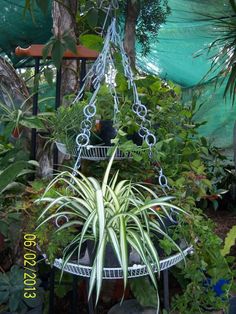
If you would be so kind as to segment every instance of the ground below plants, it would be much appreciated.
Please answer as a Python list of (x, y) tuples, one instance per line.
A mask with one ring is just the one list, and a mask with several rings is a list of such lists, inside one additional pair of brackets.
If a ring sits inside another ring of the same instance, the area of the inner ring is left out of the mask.
[[(208, 210), (207, 212), (207, 216), (213, 220), (215, 224), (215, 231), (218, 236), (223, 240), (224, 240), (227, 234), (234, 225), (236, 225), (236, 209), (233, 211), (231, 211), (220, 209), (215, 211), (213, 210)], [(236, 256), (236, 242), (235, 245), (231, 248), (230, 255), (232, 256)]]

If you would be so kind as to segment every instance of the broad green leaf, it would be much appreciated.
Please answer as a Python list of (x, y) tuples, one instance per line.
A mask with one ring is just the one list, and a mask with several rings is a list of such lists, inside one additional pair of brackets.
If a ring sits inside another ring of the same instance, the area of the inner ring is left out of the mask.
[(52, 69), (48, 67), (46, 67), (43, 72), (44, 74), (45, 80), (47, 81), (48, 85), (52, 87), (53, 85), (53, 80), (54, 74)]
[(145, 277), (141, 277), (130, 280), (129, 284), (131, 288), (132, 293), (133, 293), (135, 298), (142, 306), (147, 307), (156, 307), (157, 305), (157, 291), (153, 286), (150, 281), (150, 280), (147, 276)]
[(20, 124), (28, 128), (43, 129), (45, 128), (43, 123), (38, 117), (34, 117), (33, 116), (29, 117), (22, 117), (20, 121)]
[(0, 195), (4, 190), (5, 188), (16, 179), (20, 172), (26, 168), (27, 168), (28, 165), (27, 162), (22, 161), (18, 161), (8, 166), (0, 175)]
[(64, 52), (65, 54), (66, 47), (65, 45), (60, 38), (57, 38), (52, 46), (51, 54), (52, 60), (57, 69), (59, 69), (61, 67), (61, 63), (63, 58)]
[(86, 35), (81, 35), (79, 39), (80, 39), (80, 43), (84, 46), (90, 49), (98, 51), (102, 51), (103, 45), (103, 41), (102, 37), (101, 37), (97, 35), (92, 34), (88, 34)]
[(21, 298), (20, 298), (22, 291), (15, 291), (15, 292), (10, 294), (9, 299), (9, 308), (11, 312), (15, 312), (18, 308), (20, 301), (21, 303)]
[(75, 38), (74, 38), (69, 34), (67, 34), (63, 36), (63, 40), (65, 41), (66, 47), (66, 48), (72, 52), (72, 53), (77, 54), (77, 47)]
[(230, 252), (231, 247), (235, 244), (236, 238), (236, 226), (233, 226), (230, 230), (225, 239), (224, 246), (225, 247), (221, 250), (221, 254), (224, 256), (228, 255)]
[(43, 47), (42, 54), (44, 61), (45, 61), (47, 57), (48, 57), (51, 52), (52, 48), (52, 44), (50, 41)]
[(91, 8), (88, 12), (86, 16), (86, 18), (88, 25), (92, 28), (90, 29), (94, 29), (97, 25), (98, 21), (98, 10), (94, 8)]

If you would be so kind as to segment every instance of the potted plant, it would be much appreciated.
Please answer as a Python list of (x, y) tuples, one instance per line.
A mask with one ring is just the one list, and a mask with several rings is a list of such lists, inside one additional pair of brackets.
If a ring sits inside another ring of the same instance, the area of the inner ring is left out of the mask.
[(97, 105), (96, 120), (96, 128), (97, 134), (99, 138), (99, 144), (102, 144), (106, 146), (111, 146), (112, 144), (112, 139), (114, 139), (117, 133), (117, 129), (115, 125), (114, 124), (114, 115), (115, 115), (113, 103), (114, 103), (113, 97), (108, 87), (104, 84), (103, 84), (100, 89), (98, 93), (97, 102), (96, 107)]
[(64, 154), (73, 154), (75, 151), (75, 142), (76, 136), (80, 133), (81, 129), (81, 123), (83, 119), (83, 112), (84, 102), (80, 102), (69, 106), (62, 106), (55, 111), (47, 113), (45, 117), (44, 122), (45, 126), (48, 131), (49, 135), (49, 141), (56, 143), (58, 150)]
[[(153, 264), (160, 270), (160, 260), (154, 243), (158, 236), (167, 238), (174, 246), (177, 250), (182, 251), (173, 239), (169, 236), (167, 231), (164, 227), (163, 218), (169, 217), (170, 208), (174, 208), (179, 214), (186, 214), (185, 211), (173, 205), (169, 202), (172, 198), (168, 196), (159, 198), (154, 191), (145, 185), (132, 183), (129, 179), (118, 181), (118, 172), (109, 179), (109, 176), (113, 160), (116, 152), (114, 151), (104, 175), (102, 183), (92, 177), (86, 177), (82, 173), (78, 172), (76, 177), (68, 171), (62, 172), (54, 178), (48, 186), (43, 196), (35, 202), (40, 203), (47, 204), (39, 217), (40, 223), (37, 228), (39, 228), (54, 219), (62, 215), (67, 215), (70, 220), (58, 228), (58, 232), (63, 229), (67, 229), (79, 224), (82, 226), (81, 230), (65, 248), (63, 258), (65, 266), (76, 251), (79, 259), (82, 245), (89, 240), (94, 242), (94, 253), (90, 280), (89, 295), (90, 296), (96, 284), (97, 300), (98, 300), (101, 288), (105, 256), (109, 244), (111, 245), (113, 254), (117, 259), (119, 264), (123, 271), (124, 289), (127, 283), (129, 260), (129, 249), (134, 250), (139, 256), (142, 264), (146, 266), (152, 282), (157, 290), (156, 279), (154, 275)], [(69, 192), (63, 195), (59, 193), (54, 197), (47, 197), (46, 195), (50, 189), (62, 182), (69, 188)], [(158, 206), (163, 210), (157, 211), (152, 207)]]
[[(117, 89), (117, 97), (119, 100), (120, 104), (117, 104), (118, 108), (116, 113), (113, 105), (111, 105), (114, 101), (113, 96), (110, 91), (106, 84), (102, 85), (98, 94), (97, 101), (97, 111), (96, 115), (97, 121), (97, 133), (101, 140), (104, 145), (109, 146), (114, 145), (113, 140), (118, 134), (119, 130), (123, 129), (124, 134), (125, 132), (126, 141), (129, 140), (138, 146), (142, 146), (142, 138), (139, 136), (138, 131), (139, 127), (136, 122), (134, 115), (131, 109), (132, 105), (131, 101), (126, 94), (128, 93), (128, 89), (124, 91)], [(129, 121), (127, 123), (127, 116)]]
[(42, 121), (42, 115), (40, 114), (37, 116), (32, 115), (31, 110), (31, 106), (28, 105), (27, 99), (18, 107), (16, 107), (12, 99), (11, 102), (11, 107), (9, 107), (0, 101), (0, 110), (1, 114), (0, 117), (0, 121), (4, 126), (4, 134), (7, 138), (11, 137), (16, 140), (20, 137), (24, 129), (31, 129), (36, 128), (34, 129), (40, 130), (44, 128), (44, 125)]

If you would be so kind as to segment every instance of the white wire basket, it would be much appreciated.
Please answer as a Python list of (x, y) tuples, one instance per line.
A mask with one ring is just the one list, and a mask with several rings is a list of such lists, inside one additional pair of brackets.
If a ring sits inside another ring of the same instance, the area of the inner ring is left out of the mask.
[[(94, 161), (97, 161), (106, 160), (110, 158), (109, 150), (113, 147), (111, 146), (106, 146), (92, 145), (88, 145), (85, 147), (81, 147), (80, 158), (82, 159)], [(114, 158), (116, 160), (132, 159), (132, 153), (130, 152), (124, 153), (118, 149), (117, 148), (116, 154)], [(55, 142), (58, 150), (63, 154), (67, 156), (69, 156), (70, 155), (65, 144), (57, 142)], [(77, 153), (75, 148), (72, 154), (73, 157), (77, 157)], [(139, 151), (135, 152), (138, 153), (138, 152)]]
[[(109, 159), (110, 157), (109, 150), (113, 147), (109, 146), (97, 146), (89, 145), (87, 146), (82, 148), (81, 151), (81, 156), (80, 154), (81, 159), (84, 159), (94, 161), (99, 161)], [(116, 154), (114, 158), (116, 160), (132, 159), (132, 155), (130, 152), (126, 153), (121, 152), (119, 149), (117, 149)]]
[[(170, 268), (175, 265), (181, 261), (189, 254), (193, 253), (193, 246), (189, 246), (180, 253), (178, 253), (169, 257), (165, 258), (160, 261), (160, 270), (162, 271)], [(92, 267), (90, 266), (82, 265), (75, 262), (68, 262), (64, 267), (65, 272), (69, 273), (83, 277), (91, 277)], [(128, 268), (128, 278), (133, 278), (145, 276), (149, 274), (146, 266), (144, 265), (135, 264)], [(123, 279), (123, 273), (122, 268), (103, 268), (103, 279)], [(63, 269), (63, 259), (59, 258), (54, 261), (54, 266), (59, 269)], [(154, 272), (159, 272), (157, 267), (154, 263), (152, 266)]]

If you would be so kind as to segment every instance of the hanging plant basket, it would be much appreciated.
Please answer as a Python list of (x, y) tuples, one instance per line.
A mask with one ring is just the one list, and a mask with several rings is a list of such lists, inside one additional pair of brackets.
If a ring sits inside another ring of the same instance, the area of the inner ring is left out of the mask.
[[(194, 247), (190, 246), (184, 249), (182, 253), (178, 253), (166, 258), (160, 259), (160, 270), (162, 271), (170, 268), (178, 263), (184, 259), (184, 257), (193, 252), (193, 248)], [(82, 264), (80, 260), (79, 263), (71, 262), (66, 263), (63, 270), (68, 273), (69, 273), (83, 277), (90, 277), (93, 268), (90, 266)], [(138, 264), (134, 264), (128, 268), (128, 278), (132, 278), (141, 277), (149, 275), (146, 265)], [(123, 279), (123, 271), (121, 267), (115, 267), (111, 268), (105, 267), (103, 269), (103, 279)], [(54, 266), (59, 269), (63, 269), (63, 259), (59, 258), (60, 259), (55, 259)], [(152, 267), (154, 272), (158, 272), (157, 266), (153, 264)]]
[[(112, 148), (112, 146), (97, 146), (89, 145), (87, 146), (82, 148), (81, 151), (81, 156), (80, 154), (81, 159), (91, 160), (94, 161), (105, 160), (110, 158), (110, 151)], [(116, 153), (114, 157), (115, 160), (119, 160), (130, 159), (132, 158), (132, 153), (124, 153), (118, 149), (117, 149)]]
[[(94, 161), (99, 161), (106, 160), (110, 158), (110, 152), (113, 147), (111, 146), (88, 145), (87, 145), (86, 147), (81, 147), (80, 158), (82, 159)], [(116, 160), (132, 159), (132, 153), (130, 152), (125, 153), (118, 149), (117, 148), (116, 154), (114, 158)], [(63, 143), (55, 142), (58, 150), (63, 154), (67, 156), (70, 156), (71, 154), (69, 154), (66, 145)], [(73, 157), (77, 157), (76, 149), (74, 149), (74, 153), (72, 155)]]

